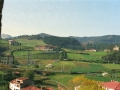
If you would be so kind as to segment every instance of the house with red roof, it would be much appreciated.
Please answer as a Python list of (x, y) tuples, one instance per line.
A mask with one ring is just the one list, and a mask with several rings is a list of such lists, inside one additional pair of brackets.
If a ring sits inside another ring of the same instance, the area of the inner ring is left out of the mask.
[(20, 78), (15, 79), (11, 81), (10, 81), (9, 85), (9, 89), (12, 90), (54, 90), (51, 88), (38, 88), (34, 86), (33, 87), (34, 83), (33, 81), (29, 79), (24, 77), (20, 77)]
[(48, 45), (36, 45), (34, 49), (37, 50), (48, 51), (52, 51), (56, 48), (58, 48), (56, 46)]
[(31, 80), (27, 78), (21, 77), (16, 79), (15, 79), (11, 81), (10, 81), (9, 85), (9, 89), (12, 90), (22, 90), (22, 88), (24, 88), (28, 86), (33, 86), (34, 84), (35, 83)]
[(22, 90), (43, 90), (34, 86), (29, 86), (21, 89)]
[(110, 81), (112, 82), (106, 82), (102, 83), (102, 87), (106, 90), (120, 90), (120, 82), (114, 81)]

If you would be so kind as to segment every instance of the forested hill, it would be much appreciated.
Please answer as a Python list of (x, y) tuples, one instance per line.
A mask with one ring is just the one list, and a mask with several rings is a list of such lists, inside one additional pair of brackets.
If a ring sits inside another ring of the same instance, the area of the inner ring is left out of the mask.
[(76, 49), (83, 49), (83, 47), (79, 41), (73, 38), (65, 37), (49, 36), (45, 36), (43, 39), (44, 43), (49, 44), (56, 46), (62, 47), (63, 48)]
[(3, 34), (0, 36), (4, 39), (8, 38), (12, 38), (12, 36), (7, 34)]
[(93, 44), (97, 43), (101, 43), (114, 44), (120, 44), (120, 35), (106, 35), (104, 36), (89, 37), (76, 37), (70, 36), (71, 38), (75, 38), (76, 39), (80, 42), (85, 44), (88, 43), (95, 43)]
[[(97, 44), (95, 43), (100, 43), (113, 44), (120, 44), (120, 35), (106, 35), (102, 36), (98, 36), (84, 37), (79, 37), (71, 36), (67, 38), (73, 38), (77, 40), (82, 44), (90, 43)], [(15, 38), (21, 38), (34, 39), (42, 39), (47, 36), (54, 36), (49, 34), (43, 33), (39, 33), (41, 34), (31, 35), (23, 35), (16, 37), (12, 37)], [(55, 36), (53, 37), (57, 37), (59, 36)]]

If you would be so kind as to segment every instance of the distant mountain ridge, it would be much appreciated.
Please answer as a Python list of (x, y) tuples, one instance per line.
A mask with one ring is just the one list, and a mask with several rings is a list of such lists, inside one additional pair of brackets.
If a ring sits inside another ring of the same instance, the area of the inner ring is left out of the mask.
[(1, 34), (1, 36), (3, 39), (12, 38), (12, 36), (7, 34)]
[(116, 44), (120, 43), (120, 35), (103, 35), (105, 36), (101, 36), (87, 37), (78, 37), (70, 36), (71, 38), (75, 38), (76, 39), (80, 42), (85, 44), (88, 43), (105, 43), (112, 44)]
[[(105, 43), (112, 44), (116, 44), (120, 43), (120, 35), (106, 35), (102, 36), (97, 36), (85, 37), (81, 37), (69, 36), (70, 38), (74, 38), (78, 40), (79, 42), (83, 44), (92, 43)], [(38, 34), (42, 37), (49, 36), (54, 36), (49, 34), (44, 33), (40, 33), (42, 34)]]
[(44, 38), (46, 36), (54, 36), (49, 34), (43, 33), (39, 33), (41, 34), (36, 34)]
[[(79, 37), (73, 36), (69, 36), (70, 38), (74, 38), (79, 41), (79, 42), (83, 44), (92, 43), (102, 43), (115, 44), (120, 44), (120, 35), (106, 35), (102, 36), (98, 36), (84, 37)], [(55, 35), (52, 35), (44, 33), (39, 33), (41, 34), (35, 34), (43, 38), (46, 36), (53, 36)], [(6, 34), (2, 34), (2, 37), (3, 39), (8, 38), (15, 38), (10, 35)], [(58, 37), (60, 36), (55, 36), (57, 37)], [(32, 35), (27, 35), (30, 36)]]

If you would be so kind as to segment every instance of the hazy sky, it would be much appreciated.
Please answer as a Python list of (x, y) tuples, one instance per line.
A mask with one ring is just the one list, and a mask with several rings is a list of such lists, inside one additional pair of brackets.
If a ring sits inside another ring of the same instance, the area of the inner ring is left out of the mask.
[(88, 36), (93, 36), (112, 35), (120, 35), (120, 0), (5, 0), (3, 11), (2, 24), (2, 33), (7, 34), (14, 36), (23, 35), (23, 34), (30, 35), (34, 34), (45, 33), (58, 36), (81, 36), (79, 37)]

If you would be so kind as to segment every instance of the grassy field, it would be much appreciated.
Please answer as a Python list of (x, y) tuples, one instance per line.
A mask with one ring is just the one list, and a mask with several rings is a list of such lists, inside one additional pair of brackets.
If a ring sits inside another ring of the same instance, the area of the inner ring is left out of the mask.
[(22, 44), (22, 46), (35, 47), (37, 45), (44, 45), (46, 44), (42, 41), (44, 40), (34, 40), (22, 39), (16, 39), (16, 41)]
[(82, 54), (76, 53), (67, 53), (67, 55), (69, 59), (78, 60), (101, 60), (101, 58), (97, 56), (93, 55)]
[[(69, 81), (73, 78), (77, 76), (79, 76), (83, 74), (63, 74), (59, 75), (52, 75), (47, 77), (53, 80), (55, 80), (67, 86), (68, 86)], [(112, 80), (120, 81), (120, 78), (116, 78), (106, 77), (93, 75), (85, 75), (86, 78), (93, 80), (104, 82), (108, 82)], [(59, 77), (59, 78), (58, 79), (58, 77)]]
[(0, 39), (0, 44), (6, 44), (7, 43), (8, 45), (8, 41), (6, 40)]
[(120, 65), (118, 64), (103, 64), (104, 67), (110, 69), (110, 70), (113, 69), (120, 69)]
[[(73, 78), (74, 77), (78, 76), (80, 75), (76, 75), (66, 74), (62, 74), (58, 75), (54, 75), (46, 76), (51, 79), (59, 82), (67, 86), (68, 86), (68, 84), (69, 80)], [(59, 78), (58, 79), (58, 77), (59, 77)]]
[(96, 64), (82, 63), (76, 63), (76, 67), (75, 67), (70, 71), (74, 73), (74, 72), (83, 73), (96, 72), (103, 72), (108, 70), (100, 64)]
[[(20, 57), (28, 55), (28, 51), (15, 51), (14, 54), (15, 57)], [(32, 53), (33, 55), (36, 54), (41, 54), (43, 52), (41, 51), (29, 51), (31, 55)]]
[(92, 55), (94, 55), (100, 57), (107, 55), (107, 52), (103, 51), (99, 51), (101, 52), (88, 52)]
[(32, 60), (37, 59), (44, 59), (42, 60), (48, 59), (46, 60), (53, 59), (57, 59), (61, 56), (60, 55), (59, 53), (54, 53), (56, 52), (49, 53), (41, 51), (15, 51), (14, 54), (16, 60), (23, 60), (28, 59), (28, 54), (29, 56)]

